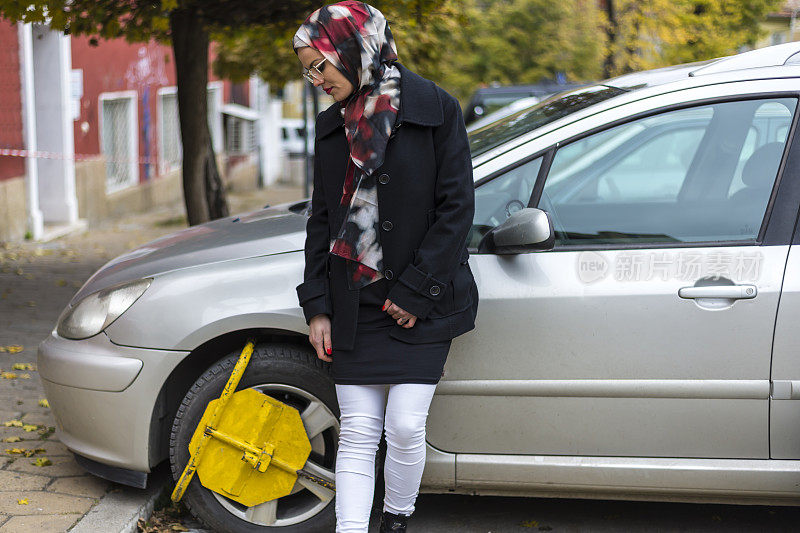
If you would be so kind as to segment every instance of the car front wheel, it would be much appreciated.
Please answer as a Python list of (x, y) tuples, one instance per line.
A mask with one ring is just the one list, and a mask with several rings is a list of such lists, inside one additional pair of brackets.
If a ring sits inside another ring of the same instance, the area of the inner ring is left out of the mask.
[[(328, 371), (329, 364), (318, 359), (313, 353), (293, 345), (264, 344), (255, 347), (250, 361), (237, 389), (253, 388), (298, 409), (313, 447), (305, 468), (334, 480), (336, 448), (339, 430), (339, 414), (334, 385)], [(182, 500), (193, 515), (214, 531), (235, 533), (276, 531), (282, 533), (331, 531), (336, 523), (333, 493), (306, 479), (300, 477), (288, 495), (253, 507), (247, 507), (202, 486), (196, 474), (188, 486)], [(189, 460), (188, 444), (209, 402), (219, 398), (241, 352), (237, 351), (223, 358), (208, 369), (193, 385), (182, 401), (173, 423), (170, 439), (170, 461), (173, 478), (177, 481)]]

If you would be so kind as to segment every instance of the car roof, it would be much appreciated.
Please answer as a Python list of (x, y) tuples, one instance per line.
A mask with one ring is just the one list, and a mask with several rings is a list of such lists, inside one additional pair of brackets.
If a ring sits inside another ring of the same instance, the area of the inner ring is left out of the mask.
[(756, 68), (760, 68), (793, 64), (800, 64), (800, 42), (792, 42), (753, 50), (734, 55), (713, 59), (654, 69), (622, 75), (600, 83), (618, 88), (629, 89), (647, 87), (668, 83), (691, 77)]
[[(767, 79), (781, 77), (800, 77), (800, 42), (791, 42), (745, 52), (735, 55), (626, 74), (602, 81), (592, 87), (559, 93), (555, 98), (590, 89), (600, 89), (604, 87), (612, 87), (626, 92), (617, 95), (506, 141), (474, 157), (474, 165), (478, 166), (510, 150), (546, 133), (583, 118), (639, 99), (682, 89), (718, 83), (727, 83), (751, 79)], [(522, 114), (524, 110), (513, 115)]]

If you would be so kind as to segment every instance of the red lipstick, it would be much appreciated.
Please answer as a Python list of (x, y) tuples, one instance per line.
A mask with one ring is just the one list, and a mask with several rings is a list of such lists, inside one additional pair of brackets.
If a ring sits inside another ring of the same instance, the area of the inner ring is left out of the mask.
[(331, 93), (332, 88), (324, 88), (323, 86), (323, 89), (326, 93), (330, 95)]

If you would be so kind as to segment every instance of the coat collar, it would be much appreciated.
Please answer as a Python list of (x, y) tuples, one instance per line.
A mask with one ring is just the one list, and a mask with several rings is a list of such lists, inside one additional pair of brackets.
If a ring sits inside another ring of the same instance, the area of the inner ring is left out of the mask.
[[(435, 83), (413, 72), (397, 61), (396, 64), (401, 74), (400, 89), (400, 107), (398, 123), (412, 123), (424, 126), (434, 127), (443, 124), (444, 120), (440, 99)], [(331, 133), (344, 123), (340, 110), (339, 102), (336, 102), (318, 115), (316, 126), (316, 134), (318, 140)]]

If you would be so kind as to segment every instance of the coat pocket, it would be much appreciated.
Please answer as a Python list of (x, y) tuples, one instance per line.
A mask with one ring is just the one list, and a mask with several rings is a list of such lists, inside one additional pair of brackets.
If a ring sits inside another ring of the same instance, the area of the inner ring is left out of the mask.
[(448, 285), (446, 294), (432, 307), (428, 317), (431, 318), (439, 318), (455, 314), (461, 312), (468, 307), (472, 305), (473, 301), (472, 293), (473, 275), (468, 262), (460, 263), (459, 264), (455, 275)]

